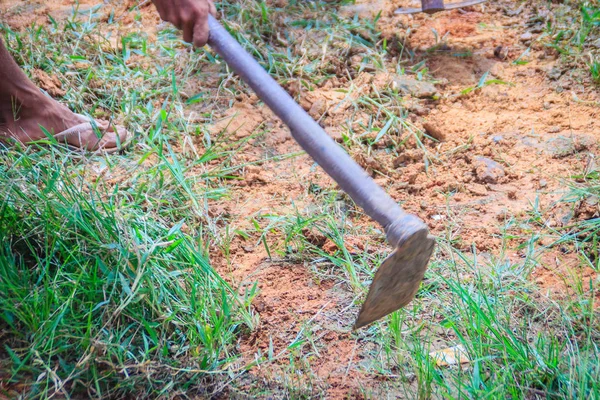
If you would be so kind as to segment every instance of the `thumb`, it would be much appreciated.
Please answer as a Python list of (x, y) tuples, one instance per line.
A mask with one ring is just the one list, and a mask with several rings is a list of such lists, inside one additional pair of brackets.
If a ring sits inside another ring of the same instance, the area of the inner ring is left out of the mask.
[(209, 10), (210, 14), (214, 16), (215, 18), (217, 15), (217, 11), (215, 6), (213, 2), (209, 0), (208, 0)]

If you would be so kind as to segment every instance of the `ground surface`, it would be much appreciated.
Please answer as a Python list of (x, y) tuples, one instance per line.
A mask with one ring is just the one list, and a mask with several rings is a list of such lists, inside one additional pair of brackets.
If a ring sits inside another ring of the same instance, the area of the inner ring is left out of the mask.
[[(524, 329), (523, 346), (535, 346), (554, 323), (560, 327), (562, 304), (579, 296), (592, 304), (591, 315), (596, 316), (598, 272), (592, 263), (584, 263), (574, 244), (555, 245), (561, 227), (597, 216), (597, 201), (561, 203), (572, 176), (594, 170), (600, 135), (600, 95), (580, 57), (566, 60), (556, 48), (548, 46), (548, 21), (557, 22), (558, 5), (500, 1), (434, 15), (398, 16), (392, 11), (410, 1), (359, 1), (345, 5), (297, 6), (288, 17), (285, 2), (268, 2), (269, 22), (250, 22), (242, 17), (231, 18), (231, 28), (252, 37), (245, 45), (267, 55), (254, 33), (263, 31), (262, 38), (278, 50), (270, 71), (314, 118), (408, 211), (424, 219), (439, 242), (421, 294), (408, 309), (357, 333), (350, 329), (373, 273), (388, 250), (378, 227), (337, 190), (336, 185), (305, 155), (272, 113), (222, 65), (194, 59), (180, 45), (169, 62), (157, 56), (164, 28), (150, 7), (136, 9), (132, 1), (93, 8), (99, 1), (81, 1), (81, 13), (95, 11), (93, 29), (107, 37), (106, 45), (121, 52), (124, 42), (113, 38), (142, 34), (152, 50), (132, 54), (125, 64), (138, 69), (170, 69), (179, 87), (180, 106), (172, 112), (179, 120), (168, 128), (175, 132), (170, 147), (183, 158), (182, 176), (191, 184), (227, 194), (203, 197), (205, 215), (188, 216), (181, 230), (197, 238), (210, 231), (212, 239), (205, 241), (212, 267), (241, 294), (257, 284), (258, 292), (249, 309), (254, 324), (236, 336), (230, 369), (248, 371), (215, 386), (215, 396), (418, 398), (453, 396), (463, 392), (462, 373), (470, 383), (475, 369), (504, 388), (499, 391), (533, 398), (555, 390), (558, 397), (571, 393), (551, 379), (530, 377), (518, 367), (520, 358), (495, 343), (514, 340), (509, 331)], [(103, 162), (91, 160), (86, 175), (109, 186), (130, 184), (132, 173), (159, 164), (159, 157), (147, 149), (155, 121), (129, 115), (126, 106), (112, 104), (117, 116), (138, 132), (139, 141), (131, 150), (109, 168)], [(47, 24), (48, 12), (58, 21), (72, 16), (72, 1), (3, 2), (4, 22), (16, 32), (36, 23)], [(493, 333), (497, 327), (472, 320), (468, 293), (477, 299), (490, 295), (506, 306), (505, 334)], [(40, 86), (59, 99), (72, 91), (69, 75), (31, 65), (26, 70)], [(466, 342), (472, 362), (459, 367), (438, 367), (428, 353)], [(211, 143), (223, 144), (227, 151), (203, 164), (193, 161), (209, 149)], [(166, 93), (148, 100), (158, 109), (171, 99)], [(96, 72), (99, 87), (108, 92), (111, 82)], [(319, 20), (322, 11), (323, 27), (305, 30), (304, 26)], [(560, 343), (577, 343), (577, 334), (565, 334)], [(98, 106), (97, 115), (110, 115), (111, 106)], [(328, 7), (335, 11), (343, 28), (338, 29)], [(471, 383), (472, 396), (487, 386)], [(496, 361), (506, 371), (496, 375), (492, 366)], [(595, 331), (594, 316), (585, 332)], [(127, 83), (118, 82), (117, 90), (127, 90)], [(589, 378), (597, 377), (597, 369), (590, 367)], [(509, 380), (519, 370), (524, 377)]]

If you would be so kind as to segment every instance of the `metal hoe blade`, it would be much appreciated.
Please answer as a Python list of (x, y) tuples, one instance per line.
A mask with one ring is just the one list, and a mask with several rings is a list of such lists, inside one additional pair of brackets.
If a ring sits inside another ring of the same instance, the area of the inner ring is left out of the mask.
[(383, 317), (388, 314), (403, 307), (412, 301), (418, 290), (425, 273), (429, 259), (433, 251), (435, 241), (425, 229), (411, 236), (405, 243), (399, 245), (395, 251), (386, 258), (376, 273), (365, 301), (355, 322), (354, 329), (360, 328)]
[(412, 14), (424, 12), (425, 13), (432, 14), (437, 12), (461, 8), (475, 5), (483, 3), (488, 0), (469, 0), (456, 3), (444, 4), (442, 0), (434, 1), (422, 0), (422, 8), (401, 8), (396, 10), (394, 14)]

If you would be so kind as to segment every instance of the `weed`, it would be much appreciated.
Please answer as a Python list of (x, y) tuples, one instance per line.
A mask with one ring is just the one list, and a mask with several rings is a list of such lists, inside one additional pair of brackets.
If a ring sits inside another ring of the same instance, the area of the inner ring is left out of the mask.
[[(552, 39), (546, 44), (561, 54), (567, 63), (576, 66), (587, 65), (593, 81), (598, 83), (599, 79), (597, 56), (598, 58), (597, 44), (600, 39), (600, 10), (596, 2), (586, 2), (576, 1), (574, 7), (568, 6), (563, 10), (556, 10), (556, 15), (559, 16), (554, 24), (549, 24), (547, 28), (548, 38)], [(579, 15), (574, 14), (574, 10), (579, 10)], [(589, 58), (589, 62), (584, 59)]]

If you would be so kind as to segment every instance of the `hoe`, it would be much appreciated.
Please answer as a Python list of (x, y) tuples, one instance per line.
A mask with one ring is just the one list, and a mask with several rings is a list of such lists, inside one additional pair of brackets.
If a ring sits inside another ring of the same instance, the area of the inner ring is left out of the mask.
[(433, 14), (442, 11), (456, 9), (476, 5), (484, 2), (488, 0), (468, 0), (460, 2), (445, 4), (443, 0), (421, 0), (421, 8), (401, 8), (396, 10), (394, 14), (411, 14), (423, 12), (429, 14)]
[(354, 325), (354, 330), (365, 326), (410, 303), (415, 296), (422, 280), (434, 247), (434, 238), (429, 235), (427, 226), (418, 218), (403, 211), (399, 206), (293, 99), (239, 44), (214, 17), (209, 16), (209, 44), (226, 62), (254, 91), (258, 96), (289, 128), (293, 137), (316, 162), (366, 213), (383, 227), (388, 242), (394, 249), (377, 271), (372, 282), (367, 296)]

